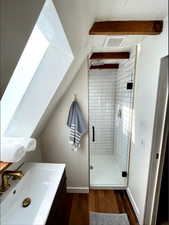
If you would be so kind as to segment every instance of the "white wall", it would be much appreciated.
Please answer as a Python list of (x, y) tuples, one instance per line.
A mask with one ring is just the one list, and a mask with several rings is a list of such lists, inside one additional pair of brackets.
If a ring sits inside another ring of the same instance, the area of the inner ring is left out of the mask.
[(131, 198), (139, 220), (140, 224), (149, 225), (144, 223), (144, 214), (146, 198), (149, 169), (151, 149), (152, 142), (153, 128), (155, 109), (157, 91), (159, 75), (160, 63), (160, 59), (164, 56), (168, 54), (168, 21), (169, 20), (165, 19), (164, 30), (161, 35), (155, 36), (146, 37), (144, 41), (141, 43), (141, 47), (138, 59), (136, 77), (135, 104), (133, 131), (131, 157), (130, 161), (129, 186), (128, 193)]
[(42, 158), (41, 151), (39, 143), (39, 140), (37, 140), (37, 146), (35, 150), (31, 152), (27, 152), (25, 156), (19, 161), (14, 163), (13, 162), (11, 167), (10, 165), (10, 169), (15, 169), (24, 162), (42, 162)]
[(95, 155), (96, 154), (113, 154), (113, 143), (114, 127), (115, 99), (115, 81), (116, 75), (118, 70), (116, 69), (97, 70), (93, 69), (95, 70), (90, 70), (89, 75), (89, 123), (90, 129), (92, 132), (92, 126), (96, 127), (95, 128), (95, 142), (93, 142), (92, 137), (92, 133), (91, 131), (90, 134), (90, 153)]
[(69, 129), (66, 124), (69, 110), (71, 104), (73, 99), (73, 94), (77, 94), (77, 99), (85, 118), (87, 124), (88, 120), (88, 72), (87, 63), (86, 59), (76, 77), (73, 81), (69, 88), (59, 103), (56, 107), (48, 123), (40, 137), (42, 154), (42, 158), (44, 162), (62, 163), (66, 163), (67, 167), (66, 170), (68, 181), (67, 185), (69, 189), (73, 189), (84, 191), (88, 189), (88, 137), (87, 133), (82, 139), (80, 151), (76, 152), (71, 151), (71, 147), (68, 142), (69, 136)]

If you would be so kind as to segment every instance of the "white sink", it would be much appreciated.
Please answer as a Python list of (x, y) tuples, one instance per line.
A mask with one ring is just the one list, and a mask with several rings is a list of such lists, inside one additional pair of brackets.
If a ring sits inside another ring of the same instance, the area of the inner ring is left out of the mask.
[[(61, 179), (65, 168), (64, 164), (35, 163), (25, 163), (20, 169), (24, 172), (24, 177), (17, 183), (12, 185), (10, 189), (4, 194), (1, 197), (0, 210), (0, 224), (3, 225), (45, 225), (51, 207)], [(31, 203), (28, 207), (24, 208), (22, 205), (23, 200), (28, 197), (31, 198)]]

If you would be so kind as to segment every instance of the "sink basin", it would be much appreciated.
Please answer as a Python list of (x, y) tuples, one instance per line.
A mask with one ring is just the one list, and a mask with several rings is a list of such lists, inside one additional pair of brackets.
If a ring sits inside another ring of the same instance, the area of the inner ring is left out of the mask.
[[(15, 184), (13, 184), (9, 190), (1, 196), (0, 211), (0, 224), (3, 225), (45, 225), (51, 207), (61, 179), (65, 168), (64, 164), (35, 163), (34, 163), (25, 163), (20, 169), (24, 172), (24, 177)], [(31, 198), (31, 203), (27, 207), (23, 207), (22, 203), (25, 198)]]

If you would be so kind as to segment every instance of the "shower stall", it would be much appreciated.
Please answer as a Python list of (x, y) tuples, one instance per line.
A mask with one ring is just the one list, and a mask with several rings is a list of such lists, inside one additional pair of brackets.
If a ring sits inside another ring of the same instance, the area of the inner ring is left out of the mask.
[(133, 109), (133, 97), (135, 66), (135, 53), (131, 54), (129, 59), (124, 59), (119, 61), (119, 69), (93, 69), (89, 70), (89, 115), (90, 137), (90, 188), (123, 188), (127, 186), (128, 177), (129, 157), (131, 142), (131, 132)]

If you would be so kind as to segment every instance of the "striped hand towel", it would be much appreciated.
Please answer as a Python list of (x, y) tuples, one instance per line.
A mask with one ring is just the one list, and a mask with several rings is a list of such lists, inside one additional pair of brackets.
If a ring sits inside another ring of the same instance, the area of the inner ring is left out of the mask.
[(80, 142), (81, 138), (87, 131), (87, 127), (83, 117), (82, 113), (78, 104), (76, 100), (71, 104), (71, 106), (69, 112), (67, 123), (67, 125), (70, 129), (70, 132), (69, 141), (72, 146), (72, 150), (75, 151), (77, 151), (78, 150), (80, 146)]

